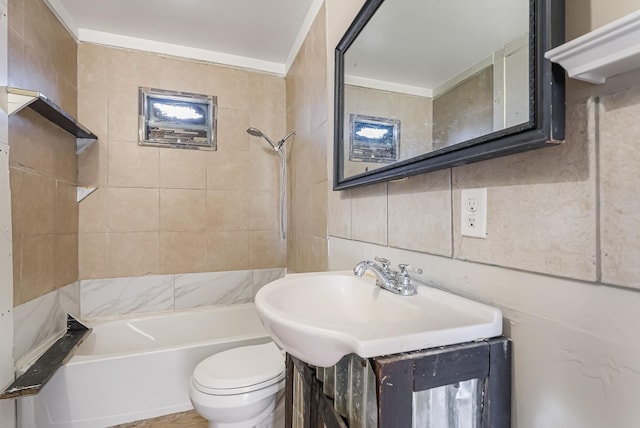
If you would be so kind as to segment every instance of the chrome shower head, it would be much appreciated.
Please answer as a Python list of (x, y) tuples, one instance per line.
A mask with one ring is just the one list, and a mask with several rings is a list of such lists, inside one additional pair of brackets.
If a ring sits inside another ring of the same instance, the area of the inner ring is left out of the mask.
[(253, 127), (249, 127), (246, 131), (248, 133), (253, 136), (258, 137), (262, 137), (265, 135), (258, 129)]
[(278, 151), (279, 147), (267, 136), (261, 131), (258, 129), (253, 127), (249, 127), (246, 131), (248, 133), (253, 136), (263, 138), (271, 145), (274, 150)]

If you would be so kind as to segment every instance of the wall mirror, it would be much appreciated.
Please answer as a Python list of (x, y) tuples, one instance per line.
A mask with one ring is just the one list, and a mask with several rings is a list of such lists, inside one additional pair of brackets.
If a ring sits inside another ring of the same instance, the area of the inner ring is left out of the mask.
[(556, 144), (564, 141), (564, 71), (544, 58), (544, 52), (564, 42), (564, 0), (367, 0), (336, 48), (334, 156), (334, 191), (407, 176)]

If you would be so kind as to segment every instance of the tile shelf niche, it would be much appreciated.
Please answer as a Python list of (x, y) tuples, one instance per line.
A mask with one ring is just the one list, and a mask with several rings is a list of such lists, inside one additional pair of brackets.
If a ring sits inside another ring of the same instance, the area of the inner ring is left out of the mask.
[(640, 9), (619, 19), (546, 52), (545, 57), (555, 63), (559, 64), (566, 70), (569, 77), (595, 84), (602, 84), (610, 77), (640, 68)]
[[(6, 94), (6, 98), (3, 106), (7, 114), (12, 115), (17, 113), (27, 106), (48, 120), (75, 137), (76, 137), (76, 154), (80, 154), (93, 143), (97, 141), (98, 137), (47, 97), (39, 92), (11, 87), (3, 87)], [(77, 202), (79, 202), (94, 191), (96, 187), (85, 187), (77, 186)]]

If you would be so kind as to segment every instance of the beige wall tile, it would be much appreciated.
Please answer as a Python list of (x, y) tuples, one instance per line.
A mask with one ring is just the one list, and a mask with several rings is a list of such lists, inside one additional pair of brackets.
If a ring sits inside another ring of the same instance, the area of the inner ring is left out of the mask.
[(94, 279), (105, 278), (109, 276), (109, 260), (108, 252), (109, 234), (105, 233), (80, 233), (78, 239), (79, 239), (78, 250), (78, 266), (80, 279)]
[(109, 266), (108, 277), (118, 277), (139, 276), (151, 273), (159, 273), (159, 233), (155, 232), (136, 232), (134, 233), (110, 233), (108, 250)]
[[(211, 67), (206, 64), (194, 61), (171, 57), (158, 58), (158, 62), (161, 64), (159, 68), (160, 74), (161, 88), (177, 91), (181, 91), (195, 93), (202, 93), (203, 87), (202, 82), (207, 79), (207, 70)], [(212, 94), (203, 94), (207, 96)]]
[(24, 30), (24, 1), (20, 0), (9, 0), (7, 3), (8, 13), (10, 17), (8, 21), (8, 27), (22, 37)]
[[(8, 48), (6, 64), (7, 64), (8, 80), (7, 82), (8, 86), (19, 87), (24, 87), (23, 82), (25, 74), (24, 70), (25, 60), (25, 55), (24, 40), (18, 32), (12, 29), (8, 30), (7, 40)], [(14, 20), (10, 18), (9, 23), (14, 22)]]
[(19, 295), (22, 301), (14, 301), (14, 306), (24, 303), (52, 291), (54, 287), (55, 257), (55, 235), (38, 235), (24, 237), (22, 241), (22, 252), (21, 256), (22, 266), (22, 271)]
[(310, 267), (310, 271), (315, 272), (320, 272), (327, 271), (329, 268), (328, 243), (327, 239), (322, 238), (313, 236), (311, 239), (311, 259), (313, 263)]
[(171, 231), (203, 231), (206, 227), (206, 214), (207, 194), (205, 190), (165, 189), (160, 189), (160, 230), (164, 232)]
[[(162, 57), (155, 54), (134, 50), (115, 48), (109, 49), (108, 77), (105, 83), (107, 86), (111, 95), (120, 94), (124, 96), (130, 96), (134, 93), (137, 100), (137, 95), (138, 87), (142, 86), (158, 88), (162, 86), (161, 75), (159, 71), (162, 64)], [(118, 141), (123, 138), (117, 137)], [(137, 101), (136, 103), (136, 113), (137, 111)], [(128, 102), (125, 105), (130, 106)]]
[(326, 240), (327, 236), (328, 195), (327, 192), (328, 183), (326, 181), (314, 184), (310, 187), (312, 193), (310, 203), (309, 231), (312, 235)]
[(351, 190), (351, 208), (352, 218), (351, 222), (352, 238), (356, 240), (386, 245), (387, 243), (387, 183), (381, 183), (358, 188)]
[(59, 136), (63, 131), (30, 109), (24, 109), (17, 114), (9, 117), (9, 143), (11, 148), (10, 157), (10, 165), (25, 168), (29, 168), (40, 174), (44, 174), (53, 176), (56, 171), (56, 151), (54, 145), (47, 142), (53, 136)]
[(207, 152), (207, 189), (234, 190), (245, 190), (249, 188), (249, 177), (251, 173), (249, 151), (225, 150)]
[(250, 107), (249, 112), (250, 126), (258, 128), (276, 142), (285, 135), (284, 123), (282, 119), (286, 113), (285, 79), (281, 77), (265, 74), (255, 73), (250, 76), (251, 93), (250, 91)]
[(78, 46), (78, 90), (82, 92), (88, 91), (97, 93), (106, 94), (108, 86), (106, 84), (109, 73), (108, 67), (111, 48), (91, 43), (81, 42)]
[(108, 188), (99, 188), (79, 203), (79, 233), (89, 233), (105, 232), (109, 231), (108, 222), (109, 215), (108, 210)]
[(108, 188), (108, 195), (109, 217), (109, 231), (114, 232), (130, 232), (159, 231), (159, 189), (112, 188)]
[(16, 229), (24, 236), (34, 236), (55, 233), (56, 225), (55, 221), (56, 203), (56, 183), (53, 179), (10, 167), (12, 198), (12, 217), (17, 224)]
[(55, 229), (56, 233), (71, 234), (78, 234), (79, 215), (78, 210), (76, 186), (59, 181), (56, 182), (55, 219)]
[[(594, 110), (587, 104), (567, 107), (567, 123), (573, 124), (569, 131), (564, 145), (486, 161), (453, 169), (454, 194), (453, 200), (454, 257), (508, 267), (593, 281), (596, 277), (596, 233), (595, 161), (594, 144), (587, 132)], [(460, 237), (460, 189), (488, 187), (487, 239)]]
[(640, 90), (634, 89), (616, 93), (601, 99), (600, 114), (600, 163), (601, 239), (602, 281), (612, 284), (640, 288), (640, 265), (638, 261), (640, 254), (640, 202), (637, 197), (640, 191), (640, 184), (636, 178), (640, 156), (637, 149), (638, 133), (637, 121), (640, 110)]
[(215, 230), (222, 231), (238, 230), (245, 231), (249, 229), (249, 192), (242, 191), (209, 190), (207, 193), (207, 229), (212, 231)]
[(248, 188), (252, 190), (274, 190), (279, 188), (280, 160), (278, 156), (273, 149), (271, 149), (267, 142), (255, 138), (250, 147), (248, 162)]
[[(63, 74), (58, 74), (56, 84), (56, 95), (59, 102), (59, 106), (66, 112), (75, 118), (78, 118), (78, 110), (77, 105), (78, 105), (76, 81), (75, 80), (75, 75), (71, 77)], [(71, 53), (76, 51), (70, 50)]]
[(145, 147), (130, 143), (121, 143), (109, 141), (108, 160), (108, 183), (110, 187), (138, 187), (155, 188), (159, 187), (160, 179), (160, 161), (159, 148), (151, 147)]
[(106, 140), (98, 140), (79, 155), (78, 156), (78, 183), (85, 186), (108, 186), (108, 145)]
[(108, 115), (108, 94), (104, 91), (86, 90), (78, 92), (78, 119), (82, 124), (93, 132), (99, 139), (105, 143), (108, 141), (107, 123)]
[[(327, 123), (323, 122), (320, 126), (314, 129), (311, 134), (311, 138), (307, 141), (298, 143), (301, 144), (309, 144), (310, 151), (307, 155), (309, 160), (308, 165), (309, 176), (308, 180), (313, 183), (322, 182), (328, 180), (327, 159)], [(296, 144), (296, 140), (295, 138), (291, 144)]]
[(77, 233), (71, 234), (59, 234), (55, 235), (54, 246), (55, 244), (54, 252), (54, 284), (55, 288), (62, 287), (76, 281), (78, 278), (79, 248), (79, 239)]
[(207, 236), (201, 232), (160, 232), (160, 273), (178, 273), (201, 272), (206, 271), (207, 257)]
[(451, 256), (452, 252), (451, 219), (451, 180), (450, 169), (411, 177), (403, 181), (389, 183), (389, 198), (388, 202), (389, 210), (389, 246), (420, 251), (447, 256)]
[(215, 271), (242, 270), (251, 268), (255, 268), (249, 261), (249, 232), (245, 231), (211, 231), (207, 233), (207, 271)]
[(249, 231), (249, 261), (252, 269), (256, 269), (280, 267), (286, 267), (286, 241), (280, 239), (278, 231)]
[(350, 208), (350, 194), (349, 190), (339, 191), (333, 191), (330, 184), (328, 187), (328, 231), (329, 235), (339, 237), (350, 239), (351, 237), (351, 225), (350, 221), (351, 217)]
[(207, 71), (208, 77), (203, 83), (203, 92), (208, 94), (217, 96), (219, 108), (234, 109), (249, 111), (251, 89), (252, 89), (249, 78), (253, 72), (235, 68), (223, 66), (217, 66), (211, 65)]
[(77, 158), (76, 154), (77, 146), (77, 142), (76, 138), (56, 127), (56, 131), (46, 137), (46, 144), (53, 146), (54, 166), (53, 175), (57, 178), (70, 183), (77, 183)]
[(128, 85), (119, 89), (115, 92), (109, 92), (108, 107), (108, 136), (110, 141), (130, 142), (137, 143), (138, 139), (138, 90), (136, 85)]
[(249, 150), (250, 136), (246, 131), (247, 127), (254, 126), (250, 124), (248, 112), (244, 110), (224, 108), (219, 108), (218, 113), (217, 144), (218, 151), (235, 150), (241, 150), (245, 151)]
[(269, 191), (265, 192), (257, 191), (253, 191), (249, 193), (249, 230), (280, 230), (280, 197), (279, 193)]
[(207, 180), (207, 164), (206, 160), (210, 152), (197, 150), (185, 150), (162, 148), (160, 151), (160, 188), (180, 188), (205, 189)]

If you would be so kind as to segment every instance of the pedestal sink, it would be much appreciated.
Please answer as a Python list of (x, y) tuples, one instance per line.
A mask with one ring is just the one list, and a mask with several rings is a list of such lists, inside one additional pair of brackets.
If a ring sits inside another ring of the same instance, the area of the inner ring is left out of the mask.
[(275, 342), (287, 352), (307, 363), (321, 367), (332, 367), (345, 355), (353, 353), (365, 358), (418, 350), (500, 336), (502, 332), (502, 315), (499, 309), (426, 286), (420, 286), (417, 295), (411, 296), (396, 295), (375, 285), (375, 279), (366, 275), (361, 278), (354, 276), (352, 272), (325, 272), (327, 273), (292, 274), (266, 285), (256, 294), (255, 305), (265, 327)]

